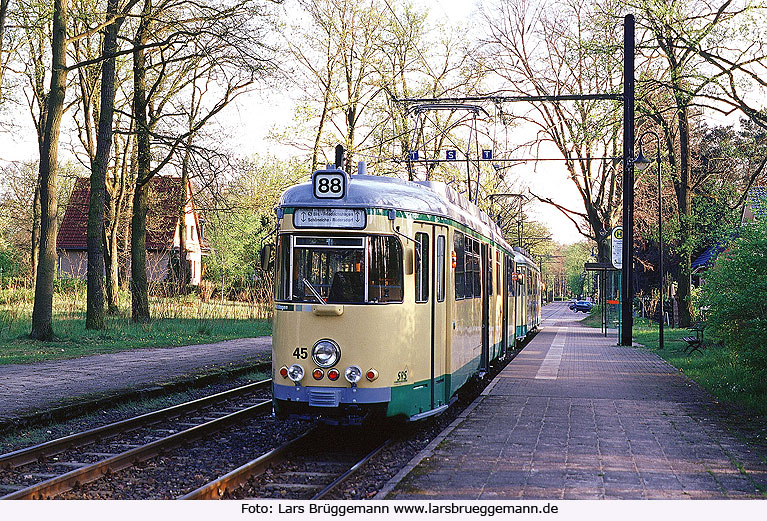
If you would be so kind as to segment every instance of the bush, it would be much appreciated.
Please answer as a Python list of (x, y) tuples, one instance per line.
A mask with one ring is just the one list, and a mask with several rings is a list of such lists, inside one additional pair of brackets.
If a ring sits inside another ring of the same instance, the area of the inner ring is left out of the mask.
[(740, 237), (734, 240), (728, 249), (721, 254), (713, 266), (706, 274), (706, 283), (703, 289), (701, 302), (707, 309), (707, 327), (711, 329), (713, 339), (723, 341), (725, 345), (740, 355), (744, 362), (757, 369), (767, 369), (767, 218), (762, 220), (742, 225), (740, 229)]

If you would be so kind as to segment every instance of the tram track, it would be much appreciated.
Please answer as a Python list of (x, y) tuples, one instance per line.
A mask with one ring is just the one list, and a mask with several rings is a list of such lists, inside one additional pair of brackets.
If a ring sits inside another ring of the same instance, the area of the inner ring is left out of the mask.
[[(360, 499), (368, 498), (461, 411), (459, 407), (423, 423), (410, 424), (404, 429), (386, 428), (393, 438), (391, 442), (376, 434), (384, 429), (314, 427), (304, 422), (288, 422), (258, 415), (258, 406), (271, 411), (271, 402), (238, 404), (220, 398), (232, 392), (217, 394), (221, 407), (199, 407), (197, 424), (185, 429), (192, 402), (142, 416), (157, 432), (166, 431), (161, 437), (144, 427), (138, 417), (42, 444), (37, 453), (31, 447), (0, 456), (0, 486), (17, 483), (21, 489), (8, 494), (2, 499), (29, 498), (97, 499), (254, 498), (308, 499), (335, 498)], [(469, 403), (504, 363), (465, 389), (458, 405)], [(125, 432), (149, 439), (140, 443), (121, 437)], [(269, 380), (234, 390), (267, 386)], [(216, 396), (196, 402), (216, 401)], [(159, 412), (168, 416), (165, 420), (158, 419)], [(9, 476), (23, 476), (14, 482)], [(197, 492), (207, 488), (206, 496)], [(30, 484), (27, 477), (38, 482)], [(240, 415), (234, 409), (245, 410)]]
[(259, 398), (271, 384), (271, 380), (264, 380), (195, 400), (26, 448), (0, 455), (0, 488), (14, 490), (0, 499), (33, 499), (54, 497), (75, 487), (147, 460), (181, 445), (259, 415), (271, 412), (271, 400)]
[[(382, 440), (380, 436), (356, 430), (355, 436), (348, 436), (345, 429), (317, 427), (300, 436), (197, 489), (179, 498), (184, 500), (197, 499), (249, 498), (278, 497), (284, 499), (323, 499), (334, 491), (391, 443), (391, 439)], [(327, 450), (318, 449), (322, 445), (332, 445)]]

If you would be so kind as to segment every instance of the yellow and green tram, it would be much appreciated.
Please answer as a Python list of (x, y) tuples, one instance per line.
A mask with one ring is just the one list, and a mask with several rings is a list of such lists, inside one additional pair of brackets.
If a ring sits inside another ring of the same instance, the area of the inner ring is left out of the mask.
[(278, 222), (273, 347), (273, 398), (275, 415), (320, 418), (331, 423), (359, 423), (370, 417), (396, 417), (414, 421), (446, 410), (459, 388), (470, 378), (480, 374), (540, 324), (541, 290), (539, 269), (525, 250), (510, 247), (491, 218), (444, 183), (407, 181), (374, 175), (349, 175), (338, 169), (316, 171), (309, 182), (291, 187), (283, 195), (277, 209)]

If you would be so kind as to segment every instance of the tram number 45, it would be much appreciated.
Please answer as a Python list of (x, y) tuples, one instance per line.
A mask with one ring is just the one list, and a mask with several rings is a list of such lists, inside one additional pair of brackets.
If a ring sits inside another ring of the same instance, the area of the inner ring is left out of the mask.
[(302, 347), (298, 348), (298, 347), (293, 351), (293, 356), (298, 359), (307, 359), (308, 355), (308, 351), (306, 347)]

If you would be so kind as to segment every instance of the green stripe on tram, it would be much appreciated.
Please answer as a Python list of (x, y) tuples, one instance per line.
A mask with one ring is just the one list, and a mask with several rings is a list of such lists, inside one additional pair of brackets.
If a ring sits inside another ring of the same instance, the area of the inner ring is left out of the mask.
[[(514, 256), (515, 252), (508, 250), (502, 245), (490, 238), (485, 236), (471, 228), (451, 218), (428, 214), (396, 210), (396, 216), (402, 218), (410, 219), (416, 221), (424, 221), (452, 227), (460, 231), (465, 234), (484, 241), (502, 250), (509, 255)], [(388, 215), (389, 209), (373, 208), (365, 208), (366, 215)], [(287, 207), (283, 209), (284, 215), (289, 215), (294, 214), (296, 208), (292, 207)]]

